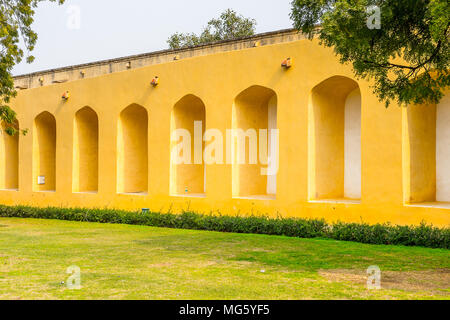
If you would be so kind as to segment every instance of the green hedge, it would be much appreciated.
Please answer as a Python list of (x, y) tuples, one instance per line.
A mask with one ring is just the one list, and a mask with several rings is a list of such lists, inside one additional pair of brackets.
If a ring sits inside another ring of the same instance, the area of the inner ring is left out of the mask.
[(324, 238), (373, 244), (387, 244), (411, 246), (418, 246), (450, 249), (450, 228), (438, 228), (423, 223), (419, 226), (393, 226), (389, 224), (383, 224), (371, 225), (363, 223), (338, 223), (330, 225), (323, 220), (292, 218), (271, 218), (263, 216), (231, 216), (198, 214), (190, 212), (184, 212), (180, 214), (150, 212), (146, 213), (107, 209), (58, 208), (54, 207), (42, 208), (19, 206), (14, 207), (0, 206), (0, 217), (8, 217), (64, 220), (120, 224), (141, 225), (182, 229), (204, 230), (225, 232), (261, 234), (306, 238)]

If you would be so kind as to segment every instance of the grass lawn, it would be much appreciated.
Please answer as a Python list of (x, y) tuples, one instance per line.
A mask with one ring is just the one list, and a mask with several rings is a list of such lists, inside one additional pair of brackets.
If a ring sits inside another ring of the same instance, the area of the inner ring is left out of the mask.
[[(380, 246), (330, 240), (303, 239), (275, 236), (220, 233), (135, 226), (24, 219), (10, 219), (0, 218), (0, 299), (424, 299), (450, 299), (450, 251), (443, 249), (429, 249), (416, 247)], [(381, 290), (366, 290), (366, 269), (372, 265), (378, 265), (382, 271)], [(70, 291), (63, 282), (67, 281), (66, 269), (74, 264), (81, 268), (82, 289)]]

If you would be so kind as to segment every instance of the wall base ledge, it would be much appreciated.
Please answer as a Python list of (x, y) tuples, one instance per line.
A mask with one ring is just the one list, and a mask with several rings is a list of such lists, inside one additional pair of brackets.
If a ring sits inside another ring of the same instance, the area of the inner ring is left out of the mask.
[(450, 202), (424, 202), (422, 203), (415, 203), (405, 204), (405, 206), (410, 207), (430, 208), (449, 209), (450, 209)]
[(120, 195), (133, 196), (148, 196), (148, 193), (146, 192), (128, 192), (130, 193), (124, 192), (118, 192), (120, 193), (116, 193)]
[(172, 197), (183, 198), (206, 198), (206, 194), (171, 194), (170, 196)]
[(361, 200), (342, 199), (320, 199), (318, 200), (310, 200), (307, 202), (312, 203), (323, 203), (340, 204), (361, 204)]
[(244, 200), (276, 200), (276, 196), (274, 195), (251, 195), (247, 196), (241, 196), (233, 197), (233, 199)]

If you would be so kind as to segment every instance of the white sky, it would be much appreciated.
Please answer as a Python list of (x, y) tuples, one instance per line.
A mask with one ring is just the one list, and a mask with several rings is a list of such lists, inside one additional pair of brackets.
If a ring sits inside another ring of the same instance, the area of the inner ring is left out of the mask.
[[(36, 11), (34, 29), (38, 33), (39, 39), (33, 54), (37, 60), (31, 64), (22, 63), (14, 68), (13, 74), (18, 75), (43, 70), (148, 52), (167, 49), (166, 39), (175, 32), (192, 32), (199, 33), (211, 18), (216, 17), (227, 8), (231, 8), (244, 16), (256, 19), (258, 33), (278, 30), (293, 27), (289, 17), (291, 0), (165, 0), (160, 1), (150, 0), (66, 0), (66, 4), (59, 6), (55, 3), (43, 2)], [(80, 13), (79, 28), (72, 28), (77, 25), (76, 13), (78, 9)]]

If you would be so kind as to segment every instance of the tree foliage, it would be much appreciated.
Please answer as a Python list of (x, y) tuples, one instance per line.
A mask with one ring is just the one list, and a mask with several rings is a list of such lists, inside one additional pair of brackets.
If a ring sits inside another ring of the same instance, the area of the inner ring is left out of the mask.
[[(317, 36), (322, 44), (328, 47), (332, 47), (342, 63), (352, 63), (356, 78), (374, 79), (374, 92), (387, 106), (394, 100), (400, 104), (438, 103), (442, 97), (450, 82), (449, 67), (449, 41), (450, 7), (448, 0), (293, 0), (291, 17), (296, 28), (312, 38)], [(380, 28), (369, 28), (367, 21), (373, 17), (374, 11), (367, 8), (379, 7), (380, 19)]]
[(171, 49), (177, 49), (186, 47), (190, 47), (202, 44), (223, 40), (229, 40), (254, 35), (256, 28), (256, 21), (252, 19), (246, 18), (238, 14), (233, 9), (228, 9), (222, 13), (219, 18), (210, 20), (207, 25), (203, 30), (199, 36), (194, 33), (174, 33), (167, 41)]
[[(14, 66), (22, 61), (25, 54), (24, 50), (27, 51), (26, 61), (29, 63), (33, 62), (34, 58), (30, 53), (34, 49), (37, 39), (37, 34), (33, 31), (31, 26), (34, 20), (35, 9), (39, 3), (46, 0), (0, 0), (0, 43), (1, 47), (0, 52), (0, 120), (4, 125), (6, 133), (10, 135), (14, 135), (18, 133), (19, 129), (16, 124), (16, 114), (9, 106), (11, 99), (15, 97), (17, 93), (14, 87), (14, 81), (11, 73)], [(65, 0), (49, 0), (47, 1), (56, 2), (62, 4)], [(21, 131), (25, 134), (25, 129)]]

